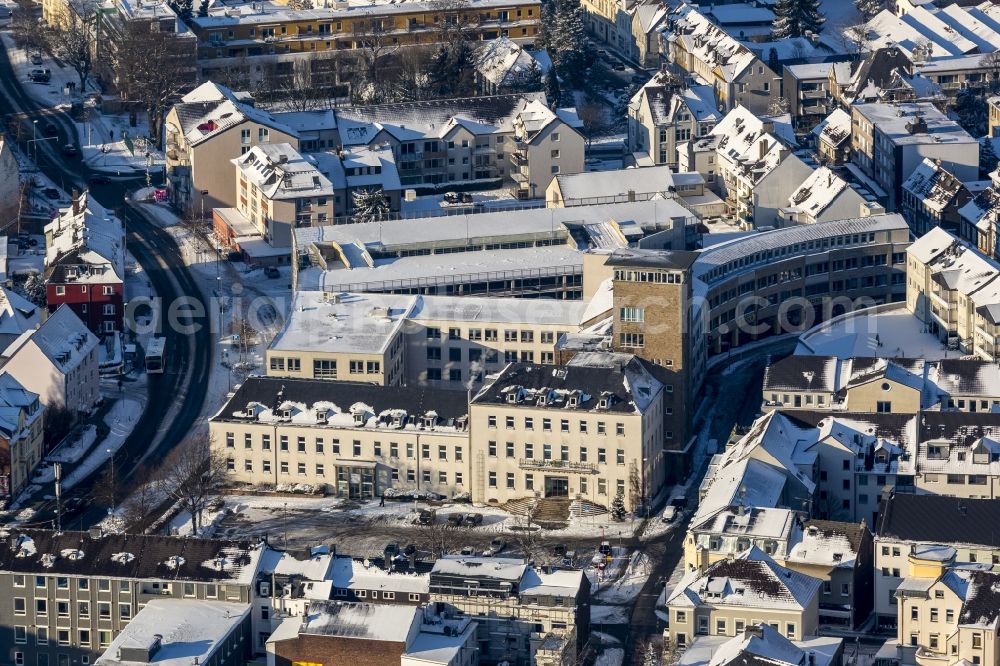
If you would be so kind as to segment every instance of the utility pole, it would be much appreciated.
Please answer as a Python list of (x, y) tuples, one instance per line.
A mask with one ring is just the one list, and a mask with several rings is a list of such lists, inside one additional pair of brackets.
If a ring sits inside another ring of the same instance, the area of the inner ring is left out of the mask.
[(116, 492), (117, 490), (116, 485), (114, 461), (114, 452), (109, 448), (105, 450), (109, 454), (110, 460), (111, 482), (110, 494), (111, 502), (111, 506), (109, 509), (109, 515), (113, 516), (116, 511)]

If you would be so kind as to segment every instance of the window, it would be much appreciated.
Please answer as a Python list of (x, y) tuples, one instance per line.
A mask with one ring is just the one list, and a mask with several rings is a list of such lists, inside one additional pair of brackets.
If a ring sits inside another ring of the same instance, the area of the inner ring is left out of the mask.
[(623, 423), (617, 423), (616, 426), (616, 436), (620, 437), (625, 435), (625, 428)]
[(35, 601), (36, 605), (36, 615), (41, 616), (47, 616), (47, 599), (38, 599), (37, 597)]
[(625, 322), (644, 322), (644, 308), (636, 307), (622, 307), (620, 310), (620, 319)]
[(891, 401), (877, 401), (877, 413), (892, 413), (892, 405)]
[(726, 635), (727, 629), (727, 622), (725, 618), (718, 618), (716, 625), (716, 635)]
[(48, 645), (48, 627), (36, 627), (35, 633), (36, 639), (36, 644), (41, 645)]
[(616, 465), (625, 465), (625, 453), (623, 449), (616, 449)]
[(512, 472), (508, 472), (506, 475), (506, 489), (515, 489), (515, 474)]
[(313, 361), (313, 378), (323, 378), (328, 379), (337, 377), (337, 365), (335, 360), (317, 359)]
[(598, 464), (606, 464), (606, 450), (603, 448), (598, 448), (597, 452), (598, 460)]
[(488, 442), (488, 453), (489, 457), (497, 457), (497, 442), (492, 440)]
[(488, 475), (488, 484), (490, 488), (497, 488), (497, 473), (494, 471), (490, 471)]
[(17, 644), (26, 644), (27, 640), (27, 626), (15, 626), (14, 630), (14, 642)]
[(794, 638), (796, 629), (795, 623), (787, 622), (786, 625), (786, 637), (790, 639)]
[(515, 458), (514, 446), (514, 442), (506, 442), (506, 458)]

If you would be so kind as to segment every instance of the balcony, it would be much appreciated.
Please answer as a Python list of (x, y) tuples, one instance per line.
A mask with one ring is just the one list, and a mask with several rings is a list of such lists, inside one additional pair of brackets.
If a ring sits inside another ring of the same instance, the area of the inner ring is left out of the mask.
[(936, 651), (924, 646), (919, 646), (916, 651), (916, 664), (919, 666), (946, 666), (953, 660), (945, 653)]
[(510, 155), (510, 160), (514, 165), (519, 167), (528, 166), (528, 161), (527, 157), (523, 154), (519, 152), (512, 152)]
[(490, 155), (496, 153), (496, 147), (488, 145), (483, 146), (477, 145), (474, 149), (474, 155)]
[(518, 171), (512, 171), (510, 175), (513, 180), (524, 188), (528, 186), (530, 179), (528, 175), (522, 172)]
[(814, 90), (804, 90), (800, 92), (800, 99), (805, 100), (824, 100), (828, 98), (828, 92), (822, 89), (816, 89)]
[(574, 473), (587, 474), (596, 474), (598, 470), (597, 464), (581, 462), (574, 462), (565, 460), (523, 459), (519, 459), (519, 468), (523, 470), (533, 470)]

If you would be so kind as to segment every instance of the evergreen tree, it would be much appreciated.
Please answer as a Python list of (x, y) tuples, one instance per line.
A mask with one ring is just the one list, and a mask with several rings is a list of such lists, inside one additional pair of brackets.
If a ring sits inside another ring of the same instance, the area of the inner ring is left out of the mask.
[(352, 192), (354, 210), (353, 219), (354, 223), (371, 222), (386, 219), (390, 213), (389, 203), (381, 189), (360, 189)]
[(975, 137), (980, 137), (986, 134), (988, 122), (988, 107), (984, 95), (979, 91), (971, 89), (962, 89), (956, 96), (954, 104), (954, 112), (957, 116), (957, 122), (970, 134)]
[(857, 9), (865, 21), (869, 21), (882, 11), (885, 9), (883, 0), (854, 0)]
[(549, 69), (546, 75), (544, 88), (547, 98), (551, 104), (557, 104), (561, 94), (561, 88), (555, 68), (554, 67)]
[(980, 141), (979, 164), (980, 175), (985, 178), (991, 172), (998, 168), (998, 159), (995, 153), (992, 138), (988, 137), (983, 137)]
[(193, 8), (193, 0), (171, 0), (168, 4), (177, 14), (180, 19), (186, 22), (191, 17)]
[(198, 13), (199, 17), (207, 17), (209, 8), (209, 0), (200, 0), (199, 8)]
[(804, 36), (806, 30), (816, 34), (821, 30), (826, 19), (820, 11), (820, 0), (778, 0), (774, 7), (775, 16), (772, 33), (772, 39), (777, 40)]
[(613, 519), (620, 522), (625, 520), (626, 512), (623, 493), (619, 492), (613, 499), (611, 507), (611, 512)]
[(586, 69), (590, 65), (592, 57), (588, 44), (585, 26), (585, 13), (578, 0), (551, 0), (543, 9), (542, 24), (546, 25), (545, 34), (542, 42), (552, 58), (553, 64), (562, 79), (575, 83), (582, 82)]

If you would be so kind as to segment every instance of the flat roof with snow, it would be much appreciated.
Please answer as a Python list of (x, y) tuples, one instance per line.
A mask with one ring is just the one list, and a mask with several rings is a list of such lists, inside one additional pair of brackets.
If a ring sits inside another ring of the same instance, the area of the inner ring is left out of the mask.
[[(145, 604), (112, 642), (103, 655), (96, 660), (95, 666), (124, 666), (134, 664), (149, 664), (153, 666), (189, 666), (193, 663), (208, 664), (217, 651), (226, 645), (225, 639), (248, 617), (251, 606), (246, 604), (188, 599), (152, 599)], [(151, 649), (157, 636), (162, 636), (158, 649)], [(153, 653), (146, 659), (141, 657), (149, 652)]]

